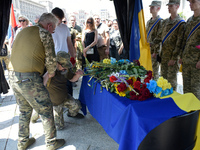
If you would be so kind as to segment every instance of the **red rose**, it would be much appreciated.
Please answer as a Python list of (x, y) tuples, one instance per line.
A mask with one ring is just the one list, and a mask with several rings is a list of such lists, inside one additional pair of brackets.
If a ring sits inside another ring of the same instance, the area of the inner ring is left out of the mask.
[(139, 66), (140, 66), (140, 64), (139, 60), (134, 60), (135, 63)]
[(112, 83), (118, 79), (114, 76), (111, 76), (109, 79), (111, 83), (112, 81)]
[(122, 91), (126, 90), (126, 88), (127, 88), (125, 83), (120, 83), (117, 87), (117, 88), (119, 92), (124, 92)]
[(147, 99), (153, 96), (153, 93), (149, 93), (151, 92), (146, 88), (142, 90), (142, 97), (145, 99)]
[(151, 79), (152, 78), (148, 76), (148, 78), (147, 76), (144, 80), (145, 83), (149, 83)]
[(147, 86), (144, 82), (142, 85), (142, 86), (141, 90), (145, 89)]
[(130, 91), (130, 93), (129, 93), (131, 97), (134, 96), (136, 96), (136, 93), (134, 91)]
[(147, 99), (141, 95), (139, 95), (138, 98), (139, 101), (143, 101)]
[(152, 71), (149, 70), (147, 73), (147, 75), (151, 80), (152, 76)]
[(146, 88), (142, 90), (142, 95), (143, 97), (148, 98), (150, 94), (150, 91)]
[(70, 61), (72, 64), (73, 66), (76, 62), (76, 61), (74, 57), (72, 57), (71, 56)]
[(134, 96), (132, 96), (128, 99), (134, 100), (138, 100), (138, 98), (135, 94)]
[(134, 89), (139, 95), (136, 95), (137, 94), (133, 91), (132, 91), (129, 93), (130, 97), (129, 99), (134, 100), (138, 100), (138, 98), (140, 94), (140, 91), (138, 89), (134, 88)]
[(137, 100), (137, 97), (135, 92), (134, 91), (130, 91), (129, 96), (130, 94), (130, 99), (133, 100)]
[(133, 85), (133, 81), (134, 80), (130, 79), (128, 81), (127, 79), (127, 83), (130, 85)]
[(135, 81), (134, 84), (134, 88), (138, 89), (139, 90), (140, 90), (141, 84), (141, 82), (139, 81)]

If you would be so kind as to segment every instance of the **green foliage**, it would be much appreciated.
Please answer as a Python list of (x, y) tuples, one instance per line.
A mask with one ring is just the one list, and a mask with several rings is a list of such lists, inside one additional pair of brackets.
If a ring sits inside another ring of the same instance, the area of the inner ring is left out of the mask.
[(185, 20), (186, 20), (186, 16), (182, 13), (184, 12), (180, 12), (179, 15), (179, 16)]

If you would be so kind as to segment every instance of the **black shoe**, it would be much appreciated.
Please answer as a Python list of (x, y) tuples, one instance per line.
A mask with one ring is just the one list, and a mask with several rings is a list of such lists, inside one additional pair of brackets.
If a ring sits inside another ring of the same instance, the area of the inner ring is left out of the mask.
[(69, 114), (66, 115), (69, 117), (80, 119), (84, 118), (84, 115), (83, 115), (79, 113), (75, 116), (72, 116)]

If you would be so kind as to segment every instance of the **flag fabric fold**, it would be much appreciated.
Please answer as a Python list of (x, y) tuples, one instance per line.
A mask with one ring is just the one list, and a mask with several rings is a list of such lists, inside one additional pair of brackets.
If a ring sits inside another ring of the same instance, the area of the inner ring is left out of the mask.
[(130, 42), (130, 46), (129, 59), (132, 60), (139, 60), (141, 65), (145, 67), (146, 70), (152, 70), (152, 64), (151, 59), (150, 46), (148, 42), (147, 41), (147, 36), (145, 26), (144, 15), (142, 3), (142, 0), (135, 0), (134, 11), (132, 23), (131, 35)]
[[(11, 6), (11, 12), (10, 16), (11, 22), (11, 28), (9, 28), (11, 31), (11, 36), (10, 39), (11, 37), (10, 41), (11, 45), (12, 45), (14, 38), (17, 28), (17, 25), (14, 12), (13, 3)], [(10, 32), (9, 30), (8, 33)]]

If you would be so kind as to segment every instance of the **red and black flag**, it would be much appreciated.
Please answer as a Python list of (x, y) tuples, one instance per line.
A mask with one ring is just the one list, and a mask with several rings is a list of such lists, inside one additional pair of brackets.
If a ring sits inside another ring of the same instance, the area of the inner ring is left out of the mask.
[(17, 25), (14, 12), (13, 3), (11, 6), (11, 16), (10, 14), (11, 18), (11, 37), (12, 35), (11, 39), (11, 43), (12, 43), (17, 29)]

